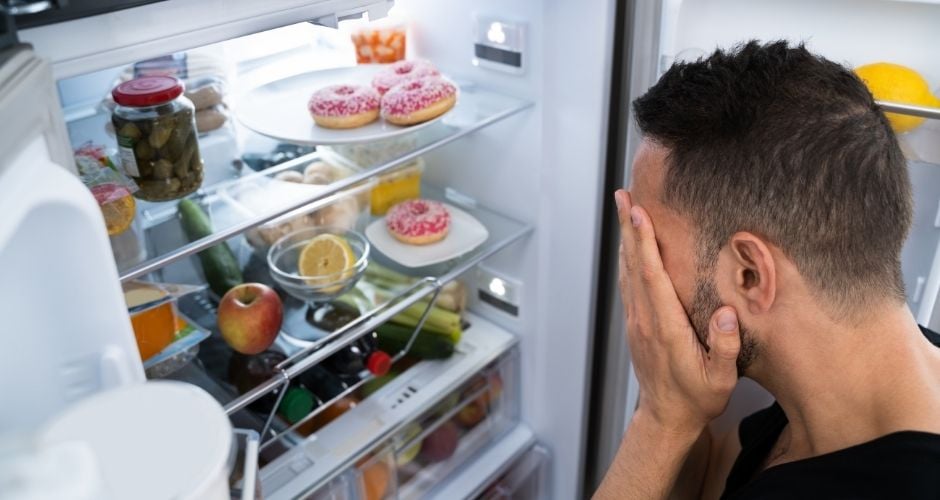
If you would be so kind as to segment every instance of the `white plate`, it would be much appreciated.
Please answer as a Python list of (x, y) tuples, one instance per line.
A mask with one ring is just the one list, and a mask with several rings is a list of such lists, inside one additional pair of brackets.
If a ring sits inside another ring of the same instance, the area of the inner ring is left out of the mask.
[(365, 234), (373, 247), (389, 258), (406, 267), (413, 268), (426, 266), (450, 260), (473, 250), (486, 241), (489, 236), (487, 228), (471, 215), (451, 205), (444, 204), (451, 216), (451, 223), (447, 236), (441, 241), (426, 245), (411, 245), (400, 242), (391, 235), (387, 229), (384, 217), (376, 220), (367, 227)]
[(305, 73), (268, 83), (251, 90), (244, 96), (236, 110), (236, 115), (243, 125), (260, 134), (282, 141), (306, 146), (347, 144), (376, 141), (414, 132), (434, 123), (447, 114), (443, 114), (436, 118), (420, 124), (404, 127), (391, 124), (381, 119), (361, 127), (350, 129), (330, 129), (317, 126), (310, 115), (307, 106), (310, 97), (316, 90), (329, 85), (345, 83), (355, 83), (369, 86), (375, 73), (386, 65), (363, 65)]

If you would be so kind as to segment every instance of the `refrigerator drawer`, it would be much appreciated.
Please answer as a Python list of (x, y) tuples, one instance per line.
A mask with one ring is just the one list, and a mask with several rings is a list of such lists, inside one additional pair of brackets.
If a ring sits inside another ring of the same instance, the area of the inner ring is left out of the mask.
[(517, 379), (518, 351), (514, 348), (453, 390), (441, 397), (426, 411), (416, 418), (408, 422), (390, 439), (360, 459), (345, 472), (307, 498), (350, 498), (363, 500), (404, 499), (424, 498), (453, 473), (459, 470), (480, 451), (501, 437), (517, 419), (518, 409)]
[(536, 500), (548, 497), (548, 486), (547, 482), (550, 463), (550, 456), (547, 450), (540, 445), (536, 445), (514, 463), (506, 474), (487, 487), (484, 493), (475, 499), (480, 500)]

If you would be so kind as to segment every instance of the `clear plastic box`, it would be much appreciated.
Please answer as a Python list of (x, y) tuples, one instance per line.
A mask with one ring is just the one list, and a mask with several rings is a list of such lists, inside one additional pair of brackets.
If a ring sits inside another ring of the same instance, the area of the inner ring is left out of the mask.
[(491, 484), (476, 500), (537, 500), (548, 497), (547, 481), (550, 462), (550, 456), (547, 450), (541, 446), (535, 445), (514, 463), (506, 473)]
[(443, 396), (430, 409), (405, 426), (394, 436), (361, 459), (352, 467), (307, 498), (326, 499), (386, 500), (423, 498), (450, 474), (461, 467), (479, 451), (494, 442), (508, 430), (518, 418), (517, 372), (518, 368), (518, 351), (513, 349), (452, 391)]
[[(226, 201), (245, 217), (254, 217), (273, 212), (327, 190), (330, 183), (346, 178), (354, 173), (351, 169), (322, 161), (316, 161), (307, 165), (281, 171), (271, 177), (260, 177), (251, 182), (240, 182), (223, 190), (220, 194)], [(282, 236), (298, 230), (313, 227), (329, 226), (345, 230), (363, 229), (369, 220), (370, 208), (370, 192), (375, 182), (366, 182), (329, 196), (313, 205), (290, 212), (245, 233), (246, 241), (257, 251), (264, 252)], [(304, 180), (311, 181), (315, 183), (305, 183)]]

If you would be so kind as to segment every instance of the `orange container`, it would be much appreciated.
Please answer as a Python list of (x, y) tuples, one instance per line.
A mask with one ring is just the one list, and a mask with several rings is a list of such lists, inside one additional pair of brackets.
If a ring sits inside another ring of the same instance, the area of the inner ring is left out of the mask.
[(351, 37), (356, 49), (357, 64), (383, 63), (393, 63), (405, 58), (406, 44), (406, 23), (386, 18), (379, 21), (364, 24), (353, 31)]
[(178, 325), (178, 319), (175, 306), (175, 298), (165, 291), (157, 287), (139, 286), (125, 291), (125, 299), (129, 308), (131, 321), (142, 360), (143, 362), (157, 354), (173, 342)]

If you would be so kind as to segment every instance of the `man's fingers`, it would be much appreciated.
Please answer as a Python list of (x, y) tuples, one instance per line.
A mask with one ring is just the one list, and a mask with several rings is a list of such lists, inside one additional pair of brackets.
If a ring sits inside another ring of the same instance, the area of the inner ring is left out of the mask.
[(686, 314), (679, 300), (672, 282), (665, 270), (657, 242), (654, 229), (648, 214), (642, 207), (632, 206), (630, 214), (634, 244), (633, 248), (635, 265), (631, 277), (636, 286), (643, 286), (645, 294), (657, 310), (668, 317), (686, 319)]
[(741, 347), (740, 328), (735, 309), (729, 306), (724, 306), (715, 311), (712, 316), (709, 325), (708, 339), (709, 350), (706, 364), (710, 377), (714, 382), (733, 385), (737, 382), (737, 358)]
[(631, 271), (636, 268), (635, 240), (631, 218), (632, 199), (627, 191), (622, 189), (615, 191), (615, 199), (618, 211), (618, 215), (621, 231), (622, 254), (624, 258), (624, 264), (627, 270)]

